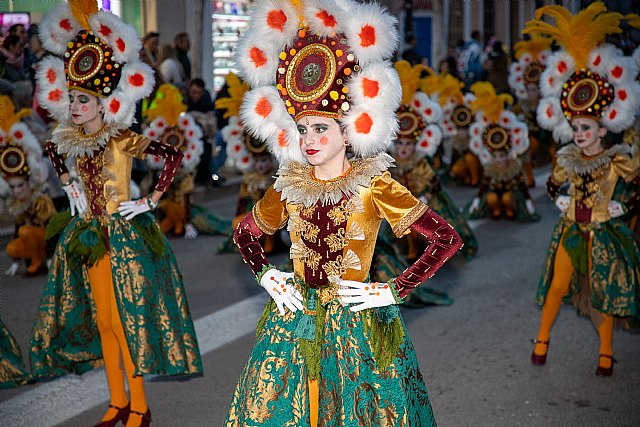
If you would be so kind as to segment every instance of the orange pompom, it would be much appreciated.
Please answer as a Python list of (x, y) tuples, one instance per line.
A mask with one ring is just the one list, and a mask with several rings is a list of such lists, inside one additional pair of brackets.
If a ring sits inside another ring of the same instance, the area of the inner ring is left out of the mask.
[(121, 105), (120, 100), (113, 98), (109, 104), (109, 109), (112, 114), (116, 114), (119, 110)]
[(264, 65), (267, 61), (266, 57), (263, 51), (260, 49), (256, 47), (252, 47), (249, 52), (249, 55), (251, 60), (254, 64), (256, 67), (260, 67)]
[(324, 10), (322, 10), (316, 14), (316, 17), (320, 19), (326, 27), (334, 27), (337, 23), (334, 17)]
[(282, 129), (278, 134), (278, 145), (283, 148), (287, 146), (288, 144), (287, 138), (287, 134), (286, 130)]
[(101, 24), (99, 32), (106, 37), (108, 37), (112, 32), (111, 28), (103, 24)]
[(285, 13), (281, 10), (271, 10), (267, 16), (267, 24), (272, 28), (282, 32), (287, 21), (287, 17)]
[(54, 68), (49, 68), (47, 71), (46, 75), (47, 81), (51, 84), (53, 84), (55, 82), (56, 76), (56, 72), (52, 69)]
[(373, 122), (370, 116), (366, 113), (362, 113), (354, 122), (355, 128), (358, 133), (364, 134), (368, 134), (373, 126)]
[(376, 32), (373, 26), (367, 24), (362, 27), (359, 34), (360, 40), (360, 45), (363, 47), (368, 47), (376, 44)]
[(48, 100), (51, 101), (56, 102), (60, 101), (62, 95), (62, 91), (59, 89), (55, 89), (51, 91), (50, 91), (48, 95)]
[(362, 87), (364, 96), (370, 98), (374, 98), (378, 95), (379, 91), (379, 82), (375, 80), (371, 80), (366, 78), (363, 78), (362, 83)]
[(137, 73), (133, 74), (134, 75), (129, 76), (129, 83), (133, 86), (134, 86), (138, 87), (143, 85), (144, 83), (144, 78), (141, 74)]
[(267, 99), (266, 97), (261, 97), (258, 101), (255, 108), (255, 112), (262, 117), (265, 118), (271, 113), (272, 109), (272, 107), (270, 103)]
[(126, 47), (125, 42), (120, 38), (118, 38), (116, 42), (117, 47), (119, 51), (124, 52), (124, 51)]

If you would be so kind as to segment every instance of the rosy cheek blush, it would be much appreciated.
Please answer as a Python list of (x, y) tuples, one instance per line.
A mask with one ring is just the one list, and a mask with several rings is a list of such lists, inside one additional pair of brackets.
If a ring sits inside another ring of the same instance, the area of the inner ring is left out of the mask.
[(303, 140), (304, 139), (300, 138), (299, 143), (300, 146), (302, 146), (303, 142)]
[(327, 137), (326, 136), (322, 136), (319, 141), (321, 145), (327, 145), (329, 141)]
[(585, 137), (587, 138), (585, 139), (590, 139), (592, 136), (591, 132), (586, 132)]
[(88, 111), (88, 107), (86, 106), (82, 106), (81, 109), (82, 112), (86, 113)]

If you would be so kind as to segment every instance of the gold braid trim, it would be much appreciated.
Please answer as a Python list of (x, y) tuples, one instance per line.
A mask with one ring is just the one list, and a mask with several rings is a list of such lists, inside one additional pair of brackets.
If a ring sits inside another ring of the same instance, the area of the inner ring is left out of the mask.
[(255, 223), (258, 228), (264, 233), (268, 235), (273, 235), (279, 229), (271, 226), (263, 220), (259, 213), (258, 207), (262, 200), (260, 200), (253, 206), (252, 210), (252, 214)]
[(419, 203), (408, 213), (393, 227), (393, 231), (395, 236), (399, 238), (403, 236), (406, 231), (412, 224), (429, 210), (428, 206), (422, 203)]

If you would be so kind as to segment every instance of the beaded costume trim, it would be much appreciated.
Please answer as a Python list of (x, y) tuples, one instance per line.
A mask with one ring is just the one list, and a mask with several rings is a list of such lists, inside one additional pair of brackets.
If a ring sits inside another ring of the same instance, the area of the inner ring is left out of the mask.
[(513, 159), (507, 159), (507, 165), (503, 168), (498, 168), (493, 164), (489, 164), (484, 166), (485, 170), (485, 174), (493, 180), (501, 182), (506, 182), (511, 180), (517, 177), (522, 172), (522, 168), (521, 164), (519, 160)]
[(321, 202), (323, 206), (330, 204), (338, 204), (344, 196), (350, 197), (358, 193), (358, 186), (368, 187), (373, 177), (380, 175), (392, 165), (394, 161), (392, 157), (384, 152), (373, 157), (352, 161), (351, 167), (341, 178), (326, 181), (314, 179), (312, 173), (314, 168), (310, 165), (294, 162), (286, 163), (280, 167), (274, 188), (282, 194), (281, 200), (286, 200), (291, 203), (311, 207)]

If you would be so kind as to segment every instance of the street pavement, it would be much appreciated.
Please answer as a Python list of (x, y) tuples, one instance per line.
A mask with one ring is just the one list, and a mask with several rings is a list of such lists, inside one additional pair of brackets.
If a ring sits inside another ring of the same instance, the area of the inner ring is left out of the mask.
[[(534, 224), (485, 220), (472, 222), (480, 244), (478, 256), (469, 262), (456, 255), (427, 285), (448, 294), (456, 300), (452, 306), (401, 310), (418, 356), (439, 426), (599, 426), (616, 427), (640, 425), (640, 335), (619, 331), (614, 334), (615, 372), (611, 379), (594, 376), (598, 358), (598, 337), (589, 320), (577, 316), (571, 307), (562, 307), (553, 329), (547, 366), (533, 367), (529, 359), (540, 316), (534, 297), (550, 235), (559, 213), (543, 192), (546, 169), (537, 170), (538, 186), (533, 192), (542, 221)], [(254, 327), (266, 298), (238, 254), (215, 255), (215, 251), (225, 238), (218, 236), (201, 236), (194, 242), (175, 237), (170, 240), (184, 278), (203, 356), (204, 376), (194, 378), (171, 378), (155, 376), (147, 379), (147, 394), (155, 426), (222, 426), (235, 386), (252, 346)], [(103, 370), (99, 369), (81, 376), (70, 375), (60, 379), (0, 392), (0, 426), (89, 426), (98, 421), (106, 409), (108, 396)], [(0, 276), (0, 316), (14, 334), (26, 357), (30, 331), (45, 279)], [(230, 218), (233, 214), (238, 185), (233, 184), (196, 193), (196, 201), (222, 217)], [(462, 187), (445, 187), (460, 207), (470, 199), (476, 190)], [(8, 267), (9, 260), (3, 250), (0, 256), (0, 273)], [(275, 264), (284, 261), (285, 254), (270, 258)], [(3, 237), (0, 243), (4, 248), (9, 237)]]

